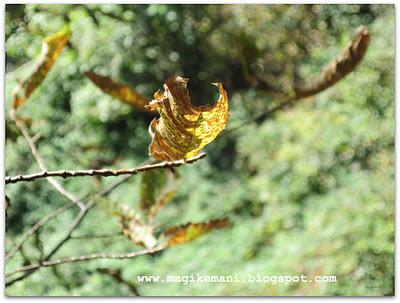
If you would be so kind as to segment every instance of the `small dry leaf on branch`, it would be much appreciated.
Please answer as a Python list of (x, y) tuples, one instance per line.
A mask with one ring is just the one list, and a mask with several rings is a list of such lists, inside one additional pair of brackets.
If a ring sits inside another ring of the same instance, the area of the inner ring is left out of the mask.
[(167, 170), (152, 170), (143, 173), (140, 185), (139, 205), (147, 218), (147, 222), (145, 222), (127, 206), (119, 212), (120, 224), (123, 234), (136, 244), (149, 248), (156, 246), (158, 242), (154, 235), (154, 227), (152, 223), (155, 216), (161, 208), (167, 204), (171, 200), (175, 194), (177, 189), (177, 175)]
[(228, 96), (221, 83), (212, 83), (218, 87), (220, 95), (218, 100), (214, 106), (209, 105), (196, 107), (192, 106), (187, 87), (188, 79), (180, 77), (175, 77), (166, 81), (164, 85), (164, 93), (157, 91), (154, 96), (155, 100), (151, 101), (147, 108), (151, 110), (158, 110), (161, 118), (152, 120), (149, 129), (152, 139), (149, 149), (150, 155), (155, 159), (163, 161), (170, 161), (189, 158), (194, 156), (200, 152), (206, 145), (213, 141), (226, 126), (228, 119)]
[(116, 201), (112, 201), (107, 199), (99, 199), (97, 205), (104, 211), (110, 215), (118, 218), (119, 224), (122, 234), (130, 240), (137, 245), (142, 246), (149, 248), (154, 247), (157, 243), (157, 241), (153, 234), (154, 230), (152, 226), (144, 223), (139, 215), (132, 208), (125, 204), (122, 205)]
[(357, 30), (355, 36), (349, 45), (340, 56), (327, 65), (321, 70), (320, 74), (295, 88), (295, 98), (298, 99), (314, 95), (333, 85), (340, 80), (353, 71), (363, 58), (369, 45), (371, 39), (368, 30), (366, 26), (360, 26)]
[(183, 226), (172, 227), (165, 230), (164, 234), (167, 238), (167, 246), (170, 247), (176, 245), (185, 243), (191, 241), (208, 232), (214, 229), (218, 229), (225, 228), (229, 226), (229, 221), (226, 217), (222, 219), (212, 220), (206, 223), (190, 223)]
[(116, 82), (109, 77), (104, 76), (97, 74), (92, 71), (86, 71), (84, 75), (88, 78), (98, 87), (105, 93), (110, 95), (115, 98), (142, 111), (150, 112), (151, 110), (145, 107), (150, 101), (134, 90), (129, 86), (125, 84)]
[(13, 92), (13, 109), (16, 110), (20, 105), (24, 104), (33, 92), (43, 81), (62, 51), (65, 45), (69, 39), (69, 34), (64, 31), (53, 34), (44, 39), (42, 47), (42, 51), (40, 56), (37, 62), (34, 70), (32, 74), (25, 80), (20, 83)]
[(147, 248), (151, 248), (157, 246), (157, 240), (154, 236), (154, 230), (153, 226), (145, 224), (136, 216), (129, 218), (122, 217), (120, 222), (123, 234), (133, 242), (138, 245), (143, 246)]

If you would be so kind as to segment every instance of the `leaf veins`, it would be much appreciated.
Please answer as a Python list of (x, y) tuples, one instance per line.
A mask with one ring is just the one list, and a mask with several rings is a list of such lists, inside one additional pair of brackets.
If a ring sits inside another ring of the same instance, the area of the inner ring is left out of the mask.
[(164, 85), (164, 93), (157, 91), (154, 96), (155, 99), (146, 107), (152, 110), (158, 110), (161, 118), (152, 120), (149, 129), (152, 139), (149, 149), (150, 155), (155, 159), (165, 161), (170, 161), (189, 158), (194, 156), (200, 152), (205, 146), (214, 140), (225, 127), (228, 120), (228, 96), (221, 83), (212, 83), (218, 87), (220, 95), (218, 100), (214, 106), (209, 105), (196, 107), (192, 106), (187, 87), (188, 79), (179, 77), (168, 79)]

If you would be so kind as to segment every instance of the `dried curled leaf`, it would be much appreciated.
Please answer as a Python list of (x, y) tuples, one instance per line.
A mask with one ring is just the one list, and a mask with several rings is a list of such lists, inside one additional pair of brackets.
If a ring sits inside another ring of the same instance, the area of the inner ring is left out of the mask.
[(145, 107), (150, 101), (134, 90), (129, 86), (124, 84), (113, 81), (111, 78), (97, 74), (91, 71), (85, 72), (85, 76), (89, 78), (92, 82), (104, 92), (119, 100), (136, 108), (146, 111), (151, 111)]
[(325, 66), (318, 75), (295, 88), (295, 93), (296, 99), (307, 97), (318, 93), (333, 85), (342, 79), (354, 70), (362, 60), (368, 48), (371, 38), (366, 26), (361, 26), (357, 29), (356, 34), (350, 43), (338, 58), (335, 59)]
[(107, 213), (112, 216), (118, 217), (119, 225), (123, 235), (137, 245), (143, 246), (149, 248), (153, 247), (157, 245), (157, 240), (153, 235), (154, 230), (153, 226), (143, 223), (140, 217), (132, 208), (125, 204), (121, 205), (121, 204), (115, 201), (111, 201), (103, 198), (99, 200), (97, 205)]
[(157, 240), (154, 236), (154, 231), (153, 226), (142, 223), (140, 219), (136, 216), (129, 218), (122, 217), (120, 222), (123, 234), (133, 242), (138, 245), (143, 246), (147, 248), (151, 248), (157, 245)]
[(152, 110), (157, 109), (160, 114), (160, 118), (152, 120), (149, 129), (152, 139), (149, 149), (150, 155), (155, 159), (165, 161), (170, 161), (188, 158), (192, 157), (199, 153), (205, 146), (214, 140), (225, 127), (228, 119), (228, 96), (221, 83), (214, 83), (219, 89), (220, 96), (217, 102), (214, 106), (206, 106), (194, 107), (191, 103), (187, 87), (188, 79), (180, 77), (168, 79), (164, 85), (164, 93), (157, 91), (154, 96), (155, 99), (146, 107)]
[(182, 226), (175, 227), (169, 228), (163, 234), (168, 238), (167, 243), (168, 247), (176, 245), (185, 243), (191, 241), (208, 232), (214, 229), (218, 229), (223, 228), (229, 226), (229, 221), (226, 217), (222, 219), (212, 220), (206, 223), (190, 223), (186, 225)]
[(43, 81), (47, 75), (53, 65), (59, 56), (65, 45), (69, 39), (69, 34), (64, 31), (53, 34), (44, 39), (42, 47), (42, 51), (40, 56), (37, 62), (34, 70), (32, 74), (24, 81), (19, 84), (16, 88), (13, 93), (13, 108), (16, 110), (20, 105), (24, 104), (33, 92)]

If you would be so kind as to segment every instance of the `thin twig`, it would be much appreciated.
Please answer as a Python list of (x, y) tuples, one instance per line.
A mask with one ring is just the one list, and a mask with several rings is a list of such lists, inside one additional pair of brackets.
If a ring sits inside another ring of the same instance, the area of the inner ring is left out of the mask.
[[(95, 196), (96, 197), (101, 197), (106, 195), (122, 184), (129, 179), (132, 175), (126, 175), (121, 178), (120, 179), (99, 191)], [(25, 274), (21, 275), (21, 276), (7, 282), (5, 286), (10, 286), (15, 283), (24, 279), (30, 276), (36, 269), (33, 270), (25, 272)], [(54, 247), (57, 247), (59, 250), (66, 241), (66, 237), (65, 237)], [(71, 233), (72, 235), (73, 230), (77, 228), (79, 224), (75, 224), (73, 229), (68, 231), (67, 236), (69, 233), (69, 240), (71, 237)]]
[[(81, 210), (84, 206), (82, 202), (72, 194), (70, 193), (64, 188), (54, 179), (49, 177), (47, 179), (50, 184), (60, 193), (72, 202), (65, 205), (57, 209), (51, 213), (47, 215), (40, 220), (30, 229), (26, 232), (16, 246), (15, 245), (7, 255), (5, 259), (6, 261), (10, 259), (20, 250), (27, 239), (41, 228), (45, 224), (50, 220), (56, 217), (68, 209), (77, 204)], [(20, 130), (28, 144), (31, 150), (31, 152), (39, 166), (42, 170), (46, 170), (44, 162), (37, 150), (35, 143), (36, 140), (30, 136), (29, 132), (25, 125), (23, 121), (17, 119), (15, 111), (12, 111), (10, 115), (11, 119), (14, 121), (16, 126)]]
[(101, 234), (93, 234), (95, 235), (88, 234), (75, 236), (71, 236), (70, 239), (73, 240), (91, 239), (96, 239), (109, 238), (120, 237), (125, 236), (120, 232), (115, 232), (117, 233)]
[(184, 159), (170, 162), (163, 162), (159, 163), (140, 166), (135, 168), (112, 170), (113, 169), (83, 170), (78, 170), (68, 171), (64, 170), (54, 171), (44, 171), (37, 173), (27, 175), (9, 176), (5, 178), (6, 184), (13, 183), (22, 182), (20, 181), (28, 182), (33, 181), (40, 178), (59, 177), (67, 178), (71, 177), (94, 176), (99, 176), (106, 177), (110, 176), (129, 175), (133, 175), (150, 170), (177, 167), (185, 164), (189, 164), (197, 161), (205, 157), (206, 155), (204, 152), (194, 157), (188, 159)]
[[(90, 209), (94, 204), (93, 200), (90, 200), (84, 207), (80, 209), (80, 211), (75, 219), (73, 223), (70, 227), (67, 232), (64, 236), (45, 257), (41, 259), (39, 264), (42, 264), (44, 262), (48, 262), (53, 255), (69, 240), (73, 232), (80, 224), (87, 214)], [(22, 280), (26, 278), (36, 271), (39, 267), (34, 267), (33, 265), (33, 268), (25, 273), (25, 274), (17, 278), (6, 283), (6, 286), (9, 286), (13, 284), (18, 281)], [(27, 266), (27, 267), (32, 266), (32, 264)]]
[[(56, 217), (75, 205), (73, 201), (61, 207), (46, 215), (33, 225), (32, 228), (27, 231), (22, 237), (18, 244), (14, 246), (11, 250), (7, 255), (5, 259), (7, 261), (13, 257), (15, 253), (19, 251), (22, 246), (30, 236), (34, 234), (35, 232), (41, 228), (48, 222), (52, 219)], [(113, 190), (131, 177), (130, 175), (125, 175), (124, 177), (111, 184), (107, 187), (104, 188), (95, 195), (101, 197), (107, 194)], [(83, 200), (87, 198), (89, 194), (87, 194), (80, 199)]]
[(104, 196), (113, 190), (118, 186), (128, 179), (131, 175), (127, 175), (126, 177), (114, 183), (95, 194), (93, 198), (89, 201), (87, 203), (84, 207), (79, 213), (75, 219), (72, 225), (69, 229), (66, 234), (55, 246), (46, 256), (43, 260), (46, 261), (50, 259), (65, 243), (67, 241), (71, 238), (73, 232), (79, 225), (85, 217), (90, 209), (94, 206), (95, 200)]
[[(30, 272), (37, 269), (44, 267), (56, 266), (61, 264), (78, 262), (87, 261), (98, 259), (128, 259), (143, 255), (150, 254), (160, 251), (166, 248), (166, 244), (155, 246), (155, 247), (133, 252), (125, 253), (97, 253), (86, 255), (77, 256), (69, 257), (53, 260), (45, 261), (21, 267), (11, 272), (6, 274), (6, 277), (9, 277), (19, 272)], [(8, 281), (5, 285), (8, 286)]]
[(269, 118), (278, 111), (293, 106), (298, 100), (313, 96), (323, 91), (332, 86), (342, 79), (354, 70), (363, 59), (371, 39), (367, 27), (361, 25), (357, 30), (353, 39), (340, 56), (333, 60), (321, 70), (319, 74), (313, 78), (295, 87), (293, 95), (285, 96), (281, 96), (278, 100), (278, 104), (271, 108), (243, 122), (238, 125), (224, 131), (220, 136), (220, 137), (233, 132), (252, 123), (260, 123)]
[[(30, 135), (23, 121), (17, 119), (14, 112), (11, 116), (14, 121), (16, 126), (20, 130), (28, 144), (30, 146), (31, 152), (39, 166), (42, 171), (46, 171), (47, 169), (45, 165), (43, 160), (38, 152), (34, 141)], [(82, 209), (84, 206), (82, 202), (76, 197), (65, 189), (62, 185), (52, 178), (51, 177), (47, 177), (48, 182), (61, 194), (71, 201), (78, 205)], [(6, 183), (7, 185), (7, 180)]]
[[(52, 178), (48, 176), (47, 180), (63, 195), (73, 202), (73, 204), (68, 204), (58, 209), (47, 216), (46, 216), (36, 224), (26, 233), (24, 235), (20, 242), (11, 250), (6, 259), (10, 259), (17, 251), (21, 250), (22, 246), (27, 239), (46, 223), (51, 219), (57, 216), (69, 208), (76, 204), (80, 207), (80, 211), (66, 234), (44, 258), (40, 260), (40, 262), (47, 261), (69, 240), (73, 232), (80, 224), (90, 209), (94, 205), (94, 201), (90, 201), (85, 205), (73, 195), (67, 191), (56, 181)], [(30, 147), (32, 153), (41, 169), (46, 170), (44, 163), (37, 150), (34, 141), (30, 135), (23, 121), (17, 119), (15, 111), (12, 111), (10, 115), (12, 119), (23, 135)], [(97, 197), (101, 197), (114, 189), (130, 177), (130, 175), (128, 175), (105, 188), (96, 194)], [(8, 286), (16, 282), (24, 279), (34, 272), (36, 270), (32, 270), (17, 278), (7, 283)]]
[(278, 104), (262, 113), (252, 117), (250, 119), (243, 122), (222, 132), (220, 136), (224, 136), (235, 131), (252, 123), (259, 123), (271, 117), (276, 112), (292, 105), (294, 101), (298, 100), (297, 99), (293, 97), (288, 97), (284, 98), (282, 97), (280, 102)]
[(46, 261), (50, 259), (64, 244), (66, 242), (70, 239), (71, 236), (73, 231), (78, 227), (87, 214), (88, 212), (94, 204), (94, 200), (91, 200), (82, 208), (75, 219), (65, 235), (46, 256), (43, 260)]
[(32, 235), (49, 221), (75, 205), (75, 204), (76, 203), (70, 202), (50, 213), (45, 216), (37, 222), (24, 234), (20, 240), (10, 251), (5, 257), (5, 261), (7, 261), (13, 257), (21, 248), (28, 238)]

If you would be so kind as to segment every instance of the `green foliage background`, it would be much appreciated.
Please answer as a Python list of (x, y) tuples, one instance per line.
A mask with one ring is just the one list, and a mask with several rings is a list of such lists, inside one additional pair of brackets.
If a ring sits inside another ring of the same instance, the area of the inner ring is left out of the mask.
[[(362, 23), (368, 26), (372, 39), (365, 58), (356, 71), (335, 86), (261, 123), (250, 123), (236, 132), (219, 138), (206, 148), (207, 158), (179, 169), (181, 183), (176, 196), (156, 218), (161, 227), (203, 221), (228, 215), (233, 224), (229, 229), (214, 231), (194, 241), (154, 255), (119, 261), (101, 260), (42, 269), (24, 280), (6, 288), (6, 295), (131, 295), (129, 288), (95, 270), (100, 267), (121, 269), (124, 279), (135, 283), (137, 275), (197, 274), (234, 275), (247, 278), (247, 274), (280, 275), (336, 275), (338, 283), (250, 284), (172, 284), (152, 283), (136, 285), (141, 295), (394, 295), (394, 289), (394, 42), (394, 5), (54, 5), (6, 5), (6, 110), (10, 109), (12, 91), (18, 80), (27, 76), (40, 52), (42, 39), (66, 26), (71, 28), (72, 38), (44, 82), (21, 109), (21, 115), (32, 118), (31, 133), (41, 133), (37, 145), (49, 169), (121, 168), (134, 166), (147, 159), (147, 150), (150, 140), (147, 130), (151, 117), (104, 94), (82, 75), (88, 68), (128, 84), (150, 98), (169, 76), (180, 75), (190, 78), (189, 87), (193, 102), (197, 104), (213, 103), (218, 92), (208, 83), (222, 81), (230, 97), (230, 128), (263, 111), (274, 102), (273, 92), (289, 92), (293, 84), (318, 72), (323, 65), (338, 55), (350, 40), (356, 27)], [(47, 213), (67, 202), (44, 180), (7, 185), (6, 192), (11, 201), (6, 223), (6, 251), (10, 249), (27, 229)], [(35, 172), (38, 168), (25, 141), (6, 117), (6, 175)], [(103, 239), (71, 239), (54, 258), (102, 251), (122, 252), (136, 249), (135, 245), (122, 236)], [(118, 232), (117, 220), (96, 206), (73, 235), (97, 234)], [(40, 230), (45, 253), (60, 239), (78, 211), (70, 210)], [(133, 177), (107, 197), (108, 202), (138, 208), (140, 177)], [(62, 180), (68, 189), (78, 195), (97, 191), (114, 178), (87, 178)], [(10, 271), (22, 265), (25, 257), (35, 261), (41, 254), (34, 236), (5, 268)]]

